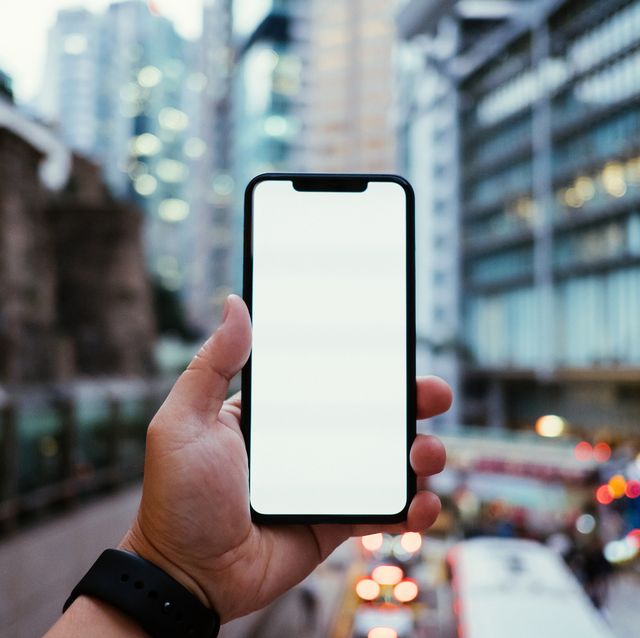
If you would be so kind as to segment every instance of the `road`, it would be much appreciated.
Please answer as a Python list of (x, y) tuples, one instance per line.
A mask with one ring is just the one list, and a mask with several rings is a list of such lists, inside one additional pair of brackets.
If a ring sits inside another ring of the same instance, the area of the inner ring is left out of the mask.
[(355, 554), (352, 543), (346, 543), (338, 549), (302, 583), (280, 598), (267, 608), (226, 624), (220, 632), (220, 638), (280, 638), (284, 637), (307, 638), (329, 638), (335, 635), (335, 627), (341, 606), (348, 595), (346, 589), (347, 573), (355, 558)]
[[(221, 631), (221, 638), (279, 638), (286, 636), (301, 638), (352, 638), (353, 614), (360, 603), (354, 593), (355, 582), (366, 573), (366, 566), (352, 543), (343, 546), (307, 580), (266, 609), (228, 624)], [(416, 613), (416, 629), (413, 638), (457, 638), (452, 607), (452, 593), (442, 566), (444, 543), (428, 538), (423, 547), (421, 560), (410, 573), (419, 583), (422, 591), (426, 592), (419, 605), (413, 606)], [(640, 624), (640, 577), (626, 573), (616, 576), (611, 583), (608, 601), (604, 614), (618, 638), (637, 638)]]
[[(59, 616), (62, 600), (101, 549), (118, 541), (134, 514), (139, 498), (139, 486), (132, 486), (3, 541), (0, 545), (0, 589), (6, 594), (0, 602), (0, 637), (23, 638), (39, 635)], [(358, 603), (354, 593), (354, 582), (367, 571), (354, 540), (340, 548), (304, 582), (265, 610), (225, 625), (220, 638), (279, 638), (283, 636), (301, 638), (351, 638), (353, 615)], [(454, 638), (451, 593), (442, 564), (446, 544), (428, 537), (423, 544), (421, 557), (411, 573), (426, 594), (416, 608), (417, 628), (414, 638)], [(628, 571), (612, 578), (605, 614), (617, 638), (637, 638), (640, 625), (640, 575)]]

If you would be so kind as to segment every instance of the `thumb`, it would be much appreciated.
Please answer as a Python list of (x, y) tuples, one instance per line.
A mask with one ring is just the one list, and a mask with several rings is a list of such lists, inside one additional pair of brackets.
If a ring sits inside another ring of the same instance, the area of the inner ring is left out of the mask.
[(174, 385), (165, 403), (165, 407), (173, 412), (197, 414), (201, 416), (215, 419), (227, 394), (230, 380), (239, 372), (247, 360), (251, 349), (251, 322), (248, 310), (244, 302), (239, 296), (232, 294), (227, 297), (222, 314), (222, 322), (213, 334), (204, 344)]

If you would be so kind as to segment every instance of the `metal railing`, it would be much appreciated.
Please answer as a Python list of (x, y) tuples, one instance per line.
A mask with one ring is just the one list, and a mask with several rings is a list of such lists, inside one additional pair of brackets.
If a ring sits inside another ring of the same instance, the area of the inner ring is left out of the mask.
[(147, 425), (169, 390), (173, 379), (113, 380), (91, 381), (13, 391), (9, 394), (0, 389), (0, 533), (9, 533), (41, 513), (71, 507), (85, 497), (139, 478), (142, 473)]

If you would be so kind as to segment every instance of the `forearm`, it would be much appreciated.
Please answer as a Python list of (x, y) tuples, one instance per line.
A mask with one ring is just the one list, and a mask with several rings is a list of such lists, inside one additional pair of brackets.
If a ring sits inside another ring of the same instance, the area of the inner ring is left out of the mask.
[(80, 596), (72, 604), (53, 627), (47, 633), (45, 638), (68, 638), (92, 636), (92, 638), (146, 638), (147, 634), (131, 619), (106, 603), (84, 596)]

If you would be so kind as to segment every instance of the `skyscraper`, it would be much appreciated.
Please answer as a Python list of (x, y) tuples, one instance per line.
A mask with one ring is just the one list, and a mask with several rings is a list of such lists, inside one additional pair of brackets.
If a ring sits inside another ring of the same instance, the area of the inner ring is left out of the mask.
[(234, 15), (243, 16), (241, 21), (236, 23), (237, 52), (233, 88), (233, 196), (234, 214), (233, 239), (235, 249), (233, 281), (235, 290), (240, 290), (242, 278), (242, 216), (244, 188), (251, 178), (260, 172), (293, 170), (295, 166), (292, 153), (299, 131), (299, 122), (294, 108), (300, 87), (301, 67), (299, 56), (292, 45), (291, 28), (297, 2), (283, 0), (254, 4), (253, 0), (235, 0)]
[(192, 166), (197, 160), (198, 143), (194, 128), (206, 79), (194, 66), (194, 46), (179, 36), (170, 21), (141, 0), (128, 0), (112, 4), (101, 15), (82, 10), (62, 10), (49, 36), (49, 67), (44, 93), (52, 107), (50, 115), (57, 121), (63, 138), (72, 148), (95, 159), (103, 168), (107, 182), (115, 194), (134, 198), (146, 213), (144, 232), (148, 267), (159, 285), (173, 291), (181, 291), (185, 278), (184, 268), (190, 249), (185, 221), (190, 214)]
[(308, 0), (297, 13), (293, 34), (302, 63), (303, 90), (298, 105), (302, 131), (297, 144), (296, 160), (301, 168), (312, 171), (359, 172), (390, 172), (396, 168), (395, 134), (392, 119), (394, 84), (392, 52), (395, 36), (393, 15), (394, 3), (390, 0)]
[(100, 60), (101, 54), (100, 21), (97, 15), (83, 8), (60, 9), (55, 23), (49, 32), (46, 66), (40, 100), (43, 115), (53, 119), (58, 125), (62, 139), (74, 150), (98, 160), (99, 138), (98, 104), (100, 91)]
[(233, 61), (231, 0), (208, 0), (203, 7), (203, 29), (197, 64), (207, 84), (200, 95), (199, 118), (196, 124), (197, 136), (190, 141), (187, 151), (194, 161), (191, 220), (189, 225), (191, 252), (190, 264), (186, 279), (186, 307), (191, 321), (203, 330), (210, 330), (219, 317), (226, 295), (233, 290), (233, 260), (232, 207), (235, 185), (231, 172), (232, 116), (231, 77)]

